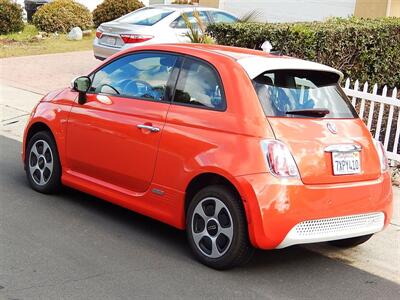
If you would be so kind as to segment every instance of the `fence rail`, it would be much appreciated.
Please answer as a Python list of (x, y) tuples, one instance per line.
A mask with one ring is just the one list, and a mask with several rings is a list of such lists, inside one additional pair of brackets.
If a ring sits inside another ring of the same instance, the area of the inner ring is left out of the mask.
[(387, 152), (388, 158), (392, 160), (400, 161), (400, 147), (399, 143), (400, 129), (400, 101), (397, 97), (397, 88), (393, 89), (389, 97), (387, 85), (383, 88), (380, 95), (378, 93), (378, 87), (376, 83), (372, 88), (372, 92), (369, 92), (369, 86), (368, 82), (365, 82), (360, 91), (360, 82), (357, 80), (351, 89), (351, 80), (348, 78), (345, 83), (344, 91), (351, 100), (352, 105), (354, 106), (361, 119), (363, 119), (374, 138), (382, 142)]

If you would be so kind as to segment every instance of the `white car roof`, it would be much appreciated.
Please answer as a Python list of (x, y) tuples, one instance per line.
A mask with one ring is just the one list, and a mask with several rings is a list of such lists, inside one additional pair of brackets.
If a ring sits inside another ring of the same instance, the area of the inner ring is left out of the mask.
[(189, 5), (171, 4), (167, 5), (163, 4), (156, 4), (148, 6), (149, 7), (164, 9), (169, 9), (171, 10), (184, 12), (197, 10), (206, 11), (219, 11), (227, 13), (233, 16), (235, 16), (235, 15), (231, 13), (220, 9), (209, 7), (193, 5)]
[(253, 79), (259, 75), (267, 71), (280, 70), (303, 70), (322, 71), (327, 72), (334, 73), (339, 75), (340, 81), (343, 77), (343, 73), (338, 70), (322, 64), (317, 63), (294, 58), (280, 57), (275, 58), (252, 55), (247, 57), (239, 58), (237, 61), (245, 70), (251, 79)]
[(214, 51), (224, 55), (229, 56), (233, 58), (242, 66), (252, 80), (259, 75), (267, 71), (280, 70), (304, 70), (321, 71), (333, 73), (338, 74), (341, 80), (343, 77), (343, 73), (331, 67), (321, 64), (309, 61), (288, 57), (278, 57), (280, 56), (270, 57), (258, 55), (255, 55), (224, 50), (214, 50)]

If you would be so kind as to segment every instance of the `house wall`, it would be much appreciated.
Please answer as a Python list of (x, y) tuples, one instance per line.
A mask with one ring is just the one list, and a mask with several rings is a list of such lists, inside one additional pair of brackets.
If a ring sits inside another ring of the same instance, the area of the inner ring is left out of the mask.
[(200, 0), (200, 5), (206, 5), (210, 2), (213, 7), (219, 1), (219, 8), (229, 11), (235, 14), (239, 17), (253, 10), (260, 12), (260, 16), (258, 17), (258, 21), (265, 22), (285, 22), (306, 21), (323, 20), (330, 17), (347, 17), (353, 15), (355, 6), (356, 0), (271, 0)]
[(362, 17), (378, 17), (391, 16), (400, 17), (400, 0), (357, 0), (356, 5), (355, 12), (355, 16)]
[(219, 8), (219, 2), (221, 1), (217, 0), (200, 0), (199, 3), (199, 5), (204, 6), (210, 7)]
[(386, 12), (387, 4), (388, 0), (357, 0), (355, 10), (355, 16), (362, 17), (377, 17), (386, 16)]
[(392, 4), (390, 10), (390, 16), (400, 17), (400, 0), (392, 0)]

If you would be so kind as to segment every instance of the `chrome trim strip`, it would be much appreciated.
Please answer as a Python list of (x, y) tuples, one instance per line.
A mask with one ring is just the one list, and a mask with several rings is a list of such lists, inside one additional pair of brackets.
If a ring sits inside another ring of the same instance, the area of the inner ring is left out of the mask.
[(327, 146), (324, 150), (326, 152), (344, 152), (342, 153), (351, 152), (359, 152), (363, 149), (362, 148), (360, 145), (356, 144), (334, 144), (336, 145), (331, 145)]

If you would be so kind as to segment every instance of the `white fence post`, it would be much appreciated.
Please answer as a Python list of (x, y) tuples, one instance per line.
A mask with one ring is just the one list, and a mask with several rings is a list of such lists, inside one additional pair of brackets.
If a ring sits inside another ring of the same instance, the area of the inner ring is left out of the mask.
[[(376, 130), (375, 135), (375, 139), (379, 140), (381, 129), (383, 115), (384, 109), (384, 103), (382, 102), (380, 102), (380, 106), (379, 113), (378, 117)], [(382, 92), (382, 96), (385, 97), (386, 97), (387, 93), (387, 86), (385, 85)]]
[[(397, 97), (397, 88), (393, 89), (391, 97), (387, 96), (387, 86), (383, 86), (382, 95), (378, 95), (378, 84), (373, 85), (372, 93), (368, 93), (369, 82), (364, 83), (362, 91), (359, 91), (360, 83), (357, 79), (352, 89), (350, 77), (345, 82), (344, 90), (346, 94), (351, 100), (352, 105), (355, 107), (361, 119), (364, 119), (364, 115), (366, 112), (366, 105), (369, 105), (367, 122), (367, 126), (370, 131), (373, 127), (373, 124), (376, 124), (374, 138), (379, 140), (381, 136), (381, 131), (384, 127), (384, 136), (383, 143), (389, 159), (400, 161), (400, 156), (398, 144), (400, 137), (400, 101)], [(375, 106), (375, 102), (379, 104), (379, 109), (377, 118), (376, 119)], [(397, 122), (393, 125), (393, 119), (397, 115)], [(385, 110), (387, 115), (387, 121), (384, 125), (385, 117)], [(393, 144), (390, 138), (394, 135), (395, 132)], [(397, 109), (397, 114), (394, 113)], [(393, 149), (388, 149), (389, 147)]]

